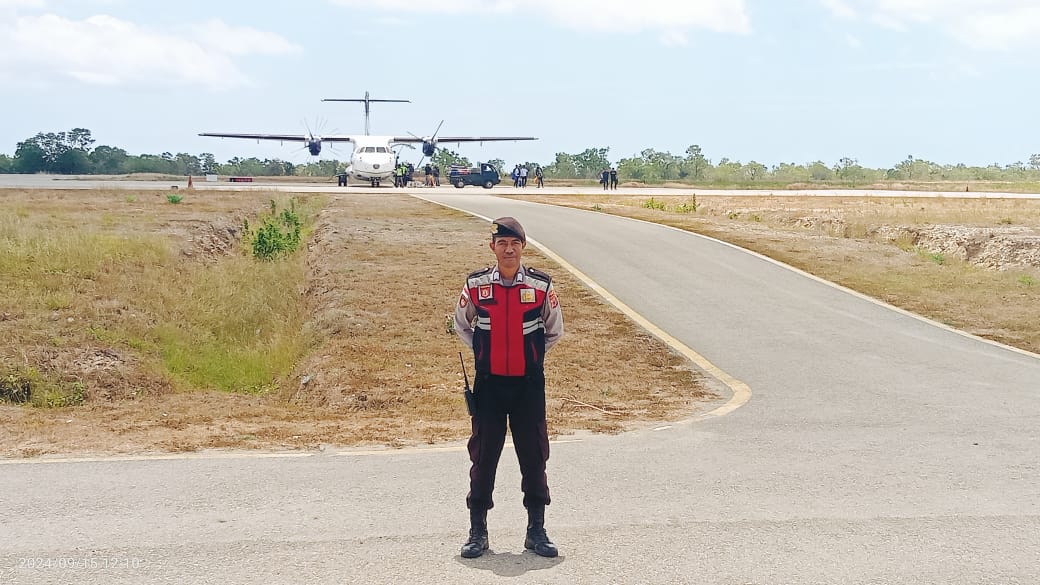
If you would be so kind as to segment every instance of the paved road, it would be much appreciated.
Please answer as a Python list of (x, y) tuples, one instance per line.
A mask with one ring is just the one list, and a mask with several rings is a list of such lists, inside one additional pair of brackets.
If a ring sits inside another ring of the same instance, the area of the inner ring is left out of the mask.
[(549, 471), (554, 500), (547, 525), (563, 556), (549, 561), (522, 552), (524, 519), (514, 456), (503, 456), (496, 508), (489, 516), (493, 554), (465, 563), (457, 554), (465, 533), (466, 456), (459, 446), (389, 453), (352, 451), (266, 457), (244, 456), (40, 463), (0, 462), (0, 583), (484, 583), (933, 584), (1036, 584), (1040, 578), (1040, 358), (980, 341), (886, 308), (727, 245), (670, 229), (606, 215), (500, 199), (478, 191), (435, 194), (433, 199), (489, 217), (515, 215), (531, 235), (663, 329), (751, 388), (752, 400), (726, 416), (610, 437), (588, 437), (553, 445)]

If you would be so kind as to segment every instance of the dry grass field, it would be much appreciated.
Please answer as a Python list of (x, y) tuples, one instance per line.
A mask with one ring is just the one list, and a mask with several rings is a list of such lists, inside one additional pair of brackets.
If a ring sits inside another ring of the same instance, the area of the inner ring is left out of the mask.
[[(447, 326), (466, 273), (491, 261), (486, 222), (396, 193), (322, 196), (256, 192), (178, 192), (184, 200), (173, 204), (164, 192), (0, 190), (0, 397), (0, 457), (27, 457), (51, 454), (133, 453), (231, 448), (294, 449), (334, 445), (411, 445), (463, 439), (468, 433), (458, 352), (464, 348)], [(715, 385), (532, 248), (524, 260), (553, 274), (565, 310), (567, 333), (547, 358), (549, 422), (552, 434), (580, 431), (615, 432), (634, 426), (688, 417), (722, 398)], [(257, 262), (242, 241), (243, 222), (255, 224), (274, 202), (280, 210), (293, 204), (305, 221), (305, 250), (275, 262)]]

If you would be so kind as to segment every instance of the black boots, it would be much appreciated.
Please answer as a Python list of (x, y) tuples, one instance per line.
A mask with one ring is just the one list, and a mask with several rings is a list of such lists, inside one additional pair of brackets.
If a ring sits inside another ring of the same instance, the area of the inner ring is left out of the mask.
[[(558, 557), (558, 551), (556, 547), (549, 539), (544, 528), (544, 519), (545, 505), (528, 507), (528, 523), (524, 547), (543, 557)], [(470, 508), (471, 527), (468, 540), (461, 548), (461, 557), (466, 558), (477, 558), (483, 555), (489, 548), (489, 543), (487, 525), (487, 509), (479, 508)]]
[(470, 508), (471, 527), (468, 540), (462, 547), (460, 555), (464, 558), (476, 558), (481, 556), (489, 549), (489, 543), (486, 519), (487, 515), (487, 508)]
[(554, 557), (558, 556), (558, 551), (556, 547), (549, 539), (544, 528), (544, 517), (545, 505), (532, 505), (528, 510), (528, 524), (526, 537), (524, 545), (526, 549), (532, 550), (538, 555), (544, 557)]

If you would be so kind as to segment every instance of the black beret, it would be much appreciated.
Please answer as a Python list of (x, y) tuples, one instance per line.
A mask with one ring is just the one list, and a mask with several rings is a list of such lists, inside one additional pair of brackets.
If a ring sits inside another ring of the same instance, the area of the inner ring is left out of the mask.
[(516, 237), (526, 244), (526, 236), (523, 228), (517, 220), (511, 217), (502, 217), (492, 221), (491, 228), (492, 237)]

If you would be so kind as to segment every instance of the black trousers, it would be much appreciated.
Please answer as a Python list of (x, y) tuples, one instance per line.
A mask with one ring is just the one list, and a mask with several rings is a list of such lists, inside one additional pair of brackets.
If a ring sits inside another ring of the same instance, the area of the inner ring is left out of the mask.
[(495, 505), (492, 496), (498, 464), (504, 444), (508, 421), (522, 476), (521, 486), (524, 507), (550, 504), (550, 497), (545, 470), (549, 454), (545, 409), (545, 384), (543, 372), (522, 377), (488, 376), (478, 375), (474, 382), (477, 404), (476, 413), (472, 418), (472, 433), (468, 443), (468, 450), (472, 464), (470, 471), (470, 490), (466, 500), (468, 508), (491, 508)]

